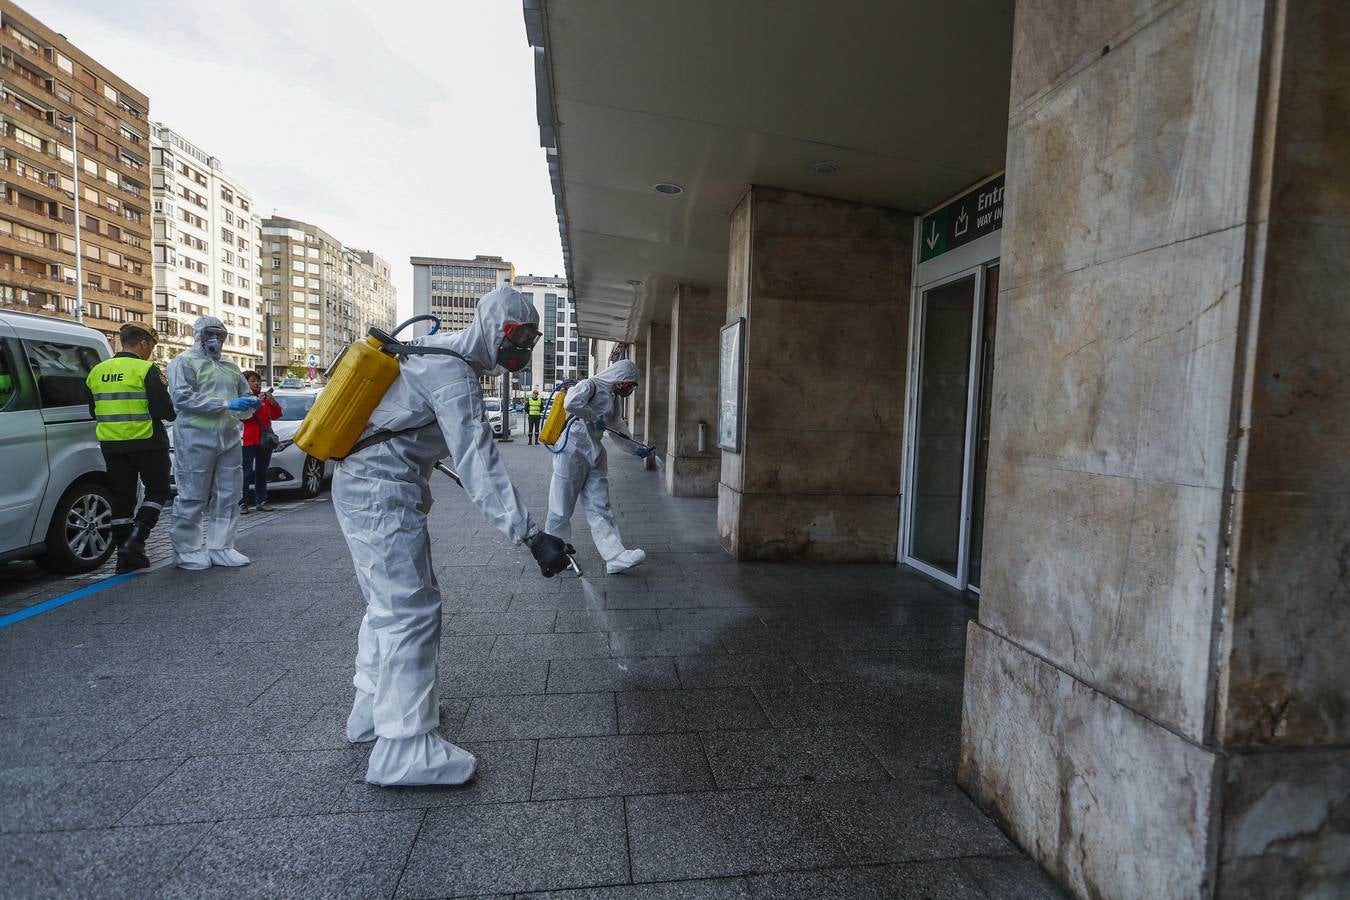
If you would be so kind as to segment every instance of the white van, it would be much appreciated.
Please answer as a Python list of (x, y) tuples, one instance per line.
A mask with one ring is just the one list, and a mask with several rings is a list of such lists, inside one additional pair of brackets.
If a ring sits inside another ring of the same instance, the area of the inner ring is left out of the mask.
[(111, 508), (104, 463), (88, 406), (85, 381), (90, 369), (113, 354), (106, 339), (99, 332), (71, 321), (24, 313), (0, 312), (0, 461), (0, 562), (16, 559), (33, 559), (54, 573), (88, 572), (102, 565), (112, 553)]

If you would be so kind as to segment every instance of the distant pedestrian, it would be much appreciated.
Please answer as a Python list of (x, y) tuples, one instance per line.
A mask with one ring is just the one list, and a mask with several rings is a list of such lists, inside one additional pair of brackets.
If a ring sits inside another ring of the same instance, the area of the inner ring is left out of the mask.
[(249, 370), (242, 373), (254, 396), (259, 399), (260, 405), (253, 415), (244, 420), (242, 437), (243, 495), (240, 500), (241, 513), (248, 514), (251, 506), (262, 511), (269, 511), (273, 509), (268, 502), (267, 478), (271, 456), (277, 445), (277, 438), (270, 424), (282, 414), (282, 408), (272, 395), (272, 389), (262, 391), (262, 378), (256, 371)]
[[(87, 376), (90, 410), (96, 421), (95, 429), (105, 463), (111, 497), (111, 536), (117, 548), (116, 572), (121, 573), (149, 567), (144, 544), (171, 495), (169, 441), (162, 422), (176, 418), (164, 373), (149, 359), (159, 339), (155, 330), (146, 324), (133, 322), (123, 325), (119, 333), (121, 352), (95, 366)], [(138, 480), (146, 487), (143, 501), (132, 517), (138, 493)]]
[(540, 396), (537, 387), (527, 399), (527, 411), (529, 427), (527, 445), (540, 443), (538, 439), (543, 408), (543, 400)]

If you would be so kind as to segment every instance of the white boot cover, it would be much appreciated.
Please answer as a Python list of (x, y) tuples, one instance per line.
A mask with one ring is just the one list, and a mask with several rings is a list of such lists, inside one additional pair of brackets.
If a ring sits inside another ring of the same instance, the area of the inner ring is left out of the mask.
[(638, 549), (629, 549), (620, 554), (606, 564), (606, 572), (611, 575), (620, 573), (636, 566), (645, 561), (646, 557), (645, 551)]
[(474, 776), (477, 761), (473, 755), (440, 737), (432, 731), (422, 735), (405, 738), (378, 738), (370, 756), (366, 778), (369, 783), (386, 786), (439, 785), (451, 786), (463, 784)]

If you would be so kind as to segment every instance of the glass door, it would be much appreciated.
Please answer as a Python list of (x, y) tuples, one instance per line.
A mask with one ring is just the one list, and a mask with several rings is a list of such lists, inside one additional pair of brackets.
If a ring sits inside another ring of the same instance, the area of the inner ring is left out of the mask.
[(902, 540), (903, 561), (957, 588), (978, 587), (981, 531), (971, 527), (975, 509), (983, 514), (985, 461), (987, 457), (989, 380), (992, 376), (993, 302), (985, 302), (991, 291), (997, 291), (997, 266), (978, 266), (920, 289), (916, 306), (914, 362), (910, 372), (913, 386), (907, 446), (908, 470), (905, 528)]

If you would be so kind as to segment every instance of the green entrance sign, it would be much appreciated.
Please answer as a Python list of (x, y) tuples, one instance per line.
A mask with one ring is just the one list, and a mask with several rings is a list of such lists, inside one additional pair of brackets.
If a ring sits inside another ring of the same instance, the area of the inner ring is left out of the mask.
[(1004, 176), (1000, 175), (973, 189), (933, 212), (923, 217), (920, 238), (920, 262), (925, 262), (972, 241), (1001, 229), (1003, 218)]

